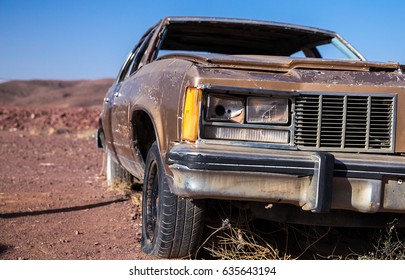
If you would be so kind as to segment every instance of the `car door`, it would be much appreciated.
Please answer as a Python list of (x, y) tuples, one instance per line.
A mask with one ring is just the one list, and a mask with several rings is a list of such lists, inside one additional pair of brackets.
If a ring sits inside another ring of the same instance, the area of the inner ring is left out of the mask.
[[(136, 156), (131, 148), (132, 140), (132, 131), (129, 113), (130, 101), (131, 96), (135, 94), (137, 86), (132, 83), (132, 77), (142, 66), (141, 62), (153, 32), (150, 32), (143, 37), (131, 53), (124, 66), (111, 93), (110, 99), (111, 105), (111, 122), (112, 138), (113, 147), (116, 153), (119, 162), (136, 177), (143, 176), (143, 161)], [(141, 172), (142, 170), (142, 174), (137, 174)]]

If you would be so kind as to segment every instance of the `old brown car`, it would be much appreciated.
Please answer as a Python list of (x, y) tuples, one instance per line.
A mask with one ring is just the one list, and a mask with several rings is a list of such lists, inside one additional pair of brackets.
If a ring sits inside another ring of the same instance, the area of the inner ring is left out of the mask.
[(307, 27), (263, 21), (217, 18), (171, 17), (162, 20), (146, 32), (129, 55), (105, 98), (98, 129), (98, 145), (105, 149), (107, 161), (107, 178), (110, 185), (117, 179), (143, 185), (142, 216), (142, 248), (147, 253), (167, 258), (188, 256), (198, 248), (204, 223), (205, 203), (210, 199), (237, 201), (259, 218), (294, 223), (349, 226), (382, 226), (396, 218), (404, 226), (405, 200), (405, 83), (404, 66), (393, 62), (385, 63), (369, 62), (336, 32)]

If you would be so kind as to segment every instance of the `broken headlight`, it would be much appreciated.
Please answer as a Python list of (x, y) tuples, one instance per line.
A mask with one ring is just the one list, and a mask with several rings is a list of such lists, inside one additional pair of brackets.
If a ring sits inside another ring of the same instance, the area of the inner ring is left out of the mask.
[(206, 121), (216, 121), (227, 122), (242, 123), (244, 122), (245, 114), (245, 99), (243, 98), (212, 94), (208, 96), (207, 104)]
[(287, 124), (289, 120), (289, 116), (288, 99), (284, 98), (255, 97), (247, 97), (247, 115), (246, 119), (248, 123), (253, 123), (276, 124)]
[(288, 144), (290, 140), (290, 127), (288, 126), (290, 122), (289, 102), (289, 98), (276, 97), (244, 95), (227, 95), (219, 93), (211, 93), (207, 95), (205, 103), (205, 121), (203, 124), (202, 137), (208, 139), (217, 139), (243, 141), (260, 142)]

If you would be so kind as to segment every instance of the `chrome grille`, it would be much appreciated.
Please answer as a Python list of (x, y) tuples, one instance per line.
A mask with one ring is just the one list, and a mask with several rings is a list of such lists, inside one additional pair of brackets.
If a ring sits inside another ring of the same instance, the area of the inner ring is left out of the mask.
[(311, 149), (348, 150), (378, 152), (388, 152), (393, 150), (393, 135), (395, 100), (395, 95), (362, 95), (340, 94), (302, 94), (296, 98), (295, 111), (295, 135), (294, 137), (295, 145), (303, 149)]

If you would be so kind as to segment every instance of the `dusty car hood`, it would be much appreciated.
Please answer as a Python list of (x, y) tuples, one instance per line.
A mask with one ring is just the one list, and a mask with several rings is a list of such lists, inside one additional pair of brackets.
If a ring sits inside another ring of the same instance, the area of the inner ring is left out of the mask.
[(200, 64), (213, 67), (219, 67), (234, 68), (258, 70), (267, 70), (279, 72), (285, 72), (291, 69), (319, 69), (338, 70), (361, 71), (383, 71), (392, 72), (401, 68), (401, 64), (394, 62), (382, 63), (376, 62), (349, 60), (337, 60), (323, 59), (301, 58), (296, 58), (276, 56), (242, 55), (200, 54), (177, 53), (164, 56), (164, 58), (177, 58), (191, 61)]

